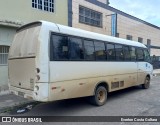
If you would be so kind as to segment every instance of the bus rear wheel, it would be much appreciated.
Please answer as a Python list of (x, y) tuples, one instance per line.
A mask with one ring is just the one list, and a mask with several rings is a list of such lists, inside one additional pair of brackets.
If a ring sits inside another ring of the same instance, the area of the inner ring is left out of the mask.
[(147, 76), (143, 85), (142, 83), (142, 88), (144, 89), (148, 89), (150, 86), (150, 78), (148, 77)]
[(95, 95), (91, 97), (90, 98), (91, 103), (97, 106), (101, 106), (105, 104), (107, 100), (107, 91), (105, 87), (103, 86), (99, 86), (96, 88)]

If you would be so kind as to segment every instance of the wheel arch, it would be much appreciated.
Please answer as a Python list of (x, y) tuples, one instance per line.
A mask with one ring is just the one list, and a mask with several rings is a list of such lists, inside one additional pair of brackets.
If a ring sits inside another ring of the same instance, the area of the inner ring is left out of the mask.
[(147, 77), (148, 77), (150, 81), (151, 79), (151, 78), (150, 74), (146, 74), (146, 76), (144, 78), (144, 83), (142, 84), (144, 84)]
[(150, 74), (147, 74), (146, 77), (148, 77), (150, 80), (151, 78)]
[[(143, 84), (142, 85), (143, 90), (144, 89), (148, 89), (150, 85), (150, 81), (151, 77), (148, 73), (145, 78), (145, 80)], [(146, 82), (147, 78), (149, 81), (148, 80), (146, 84)]]
[(102, 86), (106, 88), (107, 92), (109, 92), (109, 84), (105, 81), (101, 81), (97, 83), (94, 88), (93, 95), (95, 95), (95, 92), (98, 86)]

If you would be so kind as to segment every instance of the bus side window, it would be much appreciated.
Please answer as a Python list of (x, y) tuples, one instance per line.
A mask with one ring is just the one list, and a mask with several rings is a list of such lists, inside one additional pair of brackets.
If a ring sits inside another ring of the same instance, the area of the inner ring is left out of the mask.
[(105, 46), (104, 42), (95, 41), (94, 43), (95, 47), (95, 53), (97, 62), (98, 61), (106, 61), (106, 57)]
[(107, 60), (110, 61), (116, 61), (116, 59), (115, 56), (116, 58), (115, 53), (115, 45), (113, 44), (106, 44), (107, 48)]
[(147, 62), (151, 63), (151, 60), (150, 55), (147, 49), (142, 50), (144, 51), (144, 58), (145, 62)]
[(69, 59), (72, 60), (83, 60), (84, 58), (84, 52), (83, 48), (82, 39), (78, 38), (70, 37), (69, 40)]
[(119, 61), (123, 61), (124, 59), (123, 49), (122, 45), (115, 45), (116, 56), (116, 60)]
[(131, 61), (136, 61), (136, 48), (134, 47), (129, 47), (130, 51), (131, 59)]
[(129, 50), (129, 46), (123, 46), (124, 58), (125, 61), (130, 61), (131, 59), (131, 54)]
[(50, 48), (51, 54), (49, 54), (53, 57), (51, 57), (51, 61), (56, 60), (68, 60), (68, 50), (69, 52), (68, 43), (68, 38), (65, 36), (56, 35), (52, 35), (51, 40)]
[(137, 48), (137, 60), (140, 61), (144, 61), (144, 54), (143, 49), (139, 48)]
[(95, 60), (95, 56), (94, 45), (93, 41), (88, 40), (84, 40), (84, 46), (85, 52), (84, 50), (85, 54), (85, 60)]

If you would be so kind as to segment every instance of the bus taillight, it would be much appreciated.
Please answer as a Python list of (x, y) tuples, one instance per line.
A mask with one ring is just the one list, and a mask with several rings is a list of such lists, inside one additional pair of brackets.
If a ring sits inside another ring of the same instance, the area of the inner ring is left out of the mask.
[(36, 77), (36, 81), (39, 81), (40, 79), (40, 75), (37, 75), (40, 73), (40, 69), (38, 68), (36, 68), (36, 73), (37, 73)]
[(36, 68), (37, 73), (40, 73), (40, 69), (38, 68)]
[(40, 79), (40, 76), (39, 75), (35, 76), (37, 77), (37, 81), (41, 80)]

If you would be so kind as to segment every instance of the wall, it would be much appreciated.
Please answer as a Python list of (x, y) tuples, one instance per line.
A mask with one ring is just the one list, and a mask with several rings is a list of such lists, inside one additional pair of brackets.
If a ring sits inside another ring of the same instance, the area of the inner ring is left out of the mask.
[(0, 9), (1, 7), (0, 16), (0, 20), (8, 20), (18, 22), (24, 22), (26, 23), (37, 20), (45, 20), (53, 22), (56, 22), (64, 25), (68, 25), (68, 1), (66, 0), (55, 0), (55, 12), (53, 13), (32, 8), (32, 0), (1, 0), (0, 3)]
[[(10, 46), (12, 41), (13, 41), (13, 38), (16, 31), (16, 28), (8, 27), (4, 26), (0, 26), (0, 45)], [(8, 66), (6, 65), (0, 65), (0, 92), (1, 92), (8, 89)]]
[[(110, 14), (118, 13), (117, 20), (117, 32), (119, 33), (119, 37), (122, 38), (126, 39), (126, 35), (132, 35), (134, 41), (138, 41), (138, 37), (144, 38), (143, 39), (143, 43), (146, 44), (147, 44), (147, 39), (150, 39), (153, 46), (160, 46), (160, 41), (159, 43), (160, 35), (160, 27), (159, 29), (155, 26), (137, 18), (129, 15), (113, 8), (111, 7), (107, 7), (110, 9), (104, 9), (107, 8), (103, 3), (100, 3), (100, 0), (98, 0), (97, 2), (99, 1), (98, 5), (103, 5), (103, 7), (98, 6), (93, 3), (96, 2), (96, 1), (96, 0), (93, 1), (89, 0), (90, 2), (83, 0), (79, 1), (75, 0), (72, 1), (73, 7), (73, 27), (84, 29), (90, 31), (99, 33), (107, 35), (111, 35), (111, 18)], [(102, 13), (103, 15), (103, 27), (101, 28), (79, 23), (79, 5), (89, 8)], [(160, 50), (151, 49), (151, 55), (155, 55), (160, 56)], [(92, 3), (90, 3), (91, 1)], [(124, 16), (125, 15), (127, 16)]]
[(0, 26), (0, 45), (3, 45), (10, 46), (12, 41), (13, 41), (13, 38), (16, 32), (16, 28), (3, 26)]
[[(108, 11), (102, 8), (97, 6), (98, 5), (94, 5), (84, 0), (76, 1), (78, 0), (72, 0), (72, 4), (73, 8), (72, 6), (73, 16), (72, 14), (73, 18), (72, 16), (73, 21), (72, 26), (78, 28), (84, 29), (89, 31), (96, 32), (98, 33), (111, 35), (111, 24), (110, 26), (111, 21), (110, 19), (104, 16), (106, 14), (110, 14), (113, 12), (109, 11)], [(81, 23), (79, 23), (79, 5), (81, 5), (85, 7), (90, 8), (96, 11), (103, 13), (103, 28), (96, 27), (88, 25)]]
[(7, 89), (8, 89), (8, 66), (1, 66), (0, 64), (0, 94), (2, 90), (3, 91)]
[[(117, 22), (118, 22), (117, 26), (118, 30), (117, 32), (121, 34), (118, 35), (120, 35), (119, 37), (126, 39), (126, 35), (132, 35), (134, 41), (138, 41), (138, 37), (139, 37), (143, 38), (143, 42), (146, 46), (147, 44), (147, 39), (150, 39), (151, 41), (151, 45), (158, 46), (160, 47), (160, 41), (159, 43), (160, 35), (160, 29), (155, 28), (151, 26), (145, 24), (131, 19), (123, 16), (122, 15), (118, 15)], [(160, 50), (151, 49), (151, 55), (155, 55), (160, 56)]]

